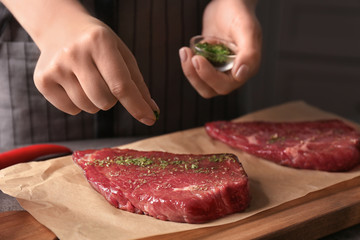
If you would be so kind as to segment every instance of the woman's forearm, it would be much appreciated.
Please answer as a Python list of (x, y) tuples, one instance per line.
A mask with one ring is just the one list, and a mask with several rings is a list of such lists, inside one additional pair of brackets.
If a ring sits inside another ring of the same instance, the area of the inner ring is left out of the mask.
[(41, 50), (44, 45), (52, 43), (51, 38), (61, 37), (61, 34), (57, 34), (61, 30), (63, 26), (70, 25), (76, 23), (78, 18), (89, 17), (89, 15), (81, 4), (76, 0), (0, 0), (9, 10), (29, 34)]
[(154, 111), (159, 112), (159, 108), (153, 101), (132, 53), (116, 34), (109, 27), (99, 20), (91, 16), (77, 0), (0, 0), (13, 14), (24, 28), (28, 32), (40, 49), (41, 53), (34, 72), (34, 81), (37, 88), (49, 102), (64, 112), (74, 115), (82, 111), (94, 113), (100, 110), (108, 110), (119, 102), (138, 120), (147, 125), (153, 125), (156, 121)]

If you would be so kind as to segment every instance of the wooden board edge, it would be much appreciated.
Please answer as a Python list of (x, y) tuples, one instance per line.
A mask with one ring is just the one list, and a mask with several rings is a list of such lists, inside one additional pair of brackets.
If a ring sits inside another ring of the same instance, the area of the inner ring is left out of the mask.
[(360, 223), (360, 177), (334, 185), (330, 187), (307, 195), (301, 198), (286, 203), (279, 206), (259, 213), (237, 222), (227, 224), (213, 227), (209, 227), (186, 231), (143, 238), (143, 240), (187, 239), (192, 240), (245, 239), (317, 239)]
[(23, 240), (56, 240), (57, 238), (54, 233), (47, 228), (41, 224), (31, 215), (25, 211), (9, 211), (0, 213), (0, 218), (1, 222), (0, 227), (0, 239)]

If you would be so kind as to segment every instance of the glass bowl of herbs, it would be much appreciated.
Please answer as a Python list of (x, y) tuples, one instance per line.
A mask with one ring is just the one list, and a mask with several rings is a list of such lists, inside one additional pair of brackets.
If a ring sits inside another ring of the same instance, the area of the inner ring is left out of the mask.
[(236, 50), (237, 48), (235, 44), (219, 38), (208, 36), (203, 36), (199, 35), (191, 38), (190, 43), (190, 47), (195, 54), (200, 55), (204, 57), (219, 71), (224, 72), (232, 69), (236, 55)]

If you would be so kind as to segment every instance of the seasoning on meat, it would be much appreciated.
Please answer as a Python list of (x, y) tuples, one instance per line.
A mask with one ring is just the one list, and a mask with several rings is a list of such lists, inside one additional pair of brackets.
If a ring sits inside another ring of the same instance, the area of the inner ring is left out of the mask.
[(296, 122), (265, 122), (261, 121), (247, 122), (239, 122), (219, 121), (207, 123), (205, 126), (208, 135), (225, 143), (231, 146), (253, 155), (272, 161), (278, 164), (296, 168), (329, 171), (349, 171), (360, 163), (360, 133), (350, 126), (339, 120), (332, 119), (327, 120)]
[(133, 213), (144, 214), (163, 220), (192, 223), (204, 223), (232, 213), (243, 211), (248, 207), (250, 200), (248, 177), (237, 157), (232, 154), (215, 154), (205, 155), (183, 154), (175, 154), (164, 152), (148, 151), (139, 151), (127, 149), (107, 148), (108, 149), (78, 151), (73, 154), (74, 161), (83, 169), (88, 182), (114, 206)]

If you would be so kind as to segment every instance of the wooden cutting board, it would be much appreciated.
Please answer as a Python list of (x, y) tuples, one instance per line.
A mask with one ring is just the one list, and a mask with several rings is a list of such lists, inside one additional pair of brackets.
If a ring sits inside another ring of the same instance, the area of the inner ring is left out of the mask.
[[(323, 237), (360, 223), (360, 187), (357, 181), (349, 184), (352, 186), (345, 187), (347, 183), (338, 185), (333, 188), (319, 192), (308, 198), (308, 200), (300, 199), (287, 203), (275, 208), (260, 213), (238, 222), (228, 224), (215, 227), (211, 227), (153, 237), (144, 238), (144, 240), (184, 239), (191, 240), (195, 240), (242, 239), (292, 239), (290, 240), (317, 239)], [(339, 188), (344, 188), (344, 191), (338, 191)]]
[[(183, 239), (192, 240), (244, 239), (290, 239), (294, 240), (299, 239), (316, 239), (330, 234), (360, 223), (360, 187), (357, 180), (339, 184), (335, 186), (307, 196), (307, 200), (299, 199), (260, 213), (241, 221), (220, 226), (204, 228), (152, 237), (143, 238), (147, 240)], [(52, 240), (57, 239), (53, 233), (37, 221), (28, 213), (24, 211), (14, 211), (12, 212), (0, 213), (0, 239), (6, 239), (10, 240), (14, 239), (41, 240)]]
[[(360, 176), (356, 175), (355, 179), (345, 181), (333, 186), (325, 188), (319, 191), (312, 192), (302, 197), (284, 203), (279, 206), (273, 207), (244, 219), (236, 222), (219, 226), (203, 228), (145, 238), (149, 240), (174, 239), (212, 239), (216, 240), (221, 239), (294, 239), (315, 239), (325, 236), (356, 224), (360, 223)], [(275, 120), (281, 119), (282, 116), (292, 116), (295, 118), (298, 114), (306, 116), (309, 115), (313, 116), (313, 111), (305, 106), (301, 111), (302, 107), (287, 107), (287, 109), (294, 109), (291, 114), (287, 111), (277, 111), (271, 110), (271, 116), (276, 116)], [(176, 133), (178, 138), (174, 139), (171, 144), (179, 146), (187, 139), (194, 136), (194, 130)], [(12, 227), (12, 231), (8, 230), (13, 234), (23, 228), (22, 223), (23, 219), (21, 218), (12, 226), (3, 227), (3, 219), (0, 219), (0, 235), (3, 228), (6, 231)], [(166, 140), (166, 136), (162, 136), (157, 140), (155, 138), (141, 144), (147, 144), (152, 140), (152, 147)], [(35, 230), (28, 229), (33, 235), (37, 227), (34, 227)], [(52, 234), (48, 239), (54, 239)], [(296, 185), (292, 189), (296, 191)], [(183, 147), (188, 147), (186, 143)], [(28, 234), (27, 231), (22, 234)], [(334, 174), (334, 178), (338, 177)]]
[(27, 212), (25, 211), (11, 211), (7, 212), (0, 213), (0, 239), (13, 240), (53, 240), (58, 238), (54, 234), (48, 229), (42, 225)]

